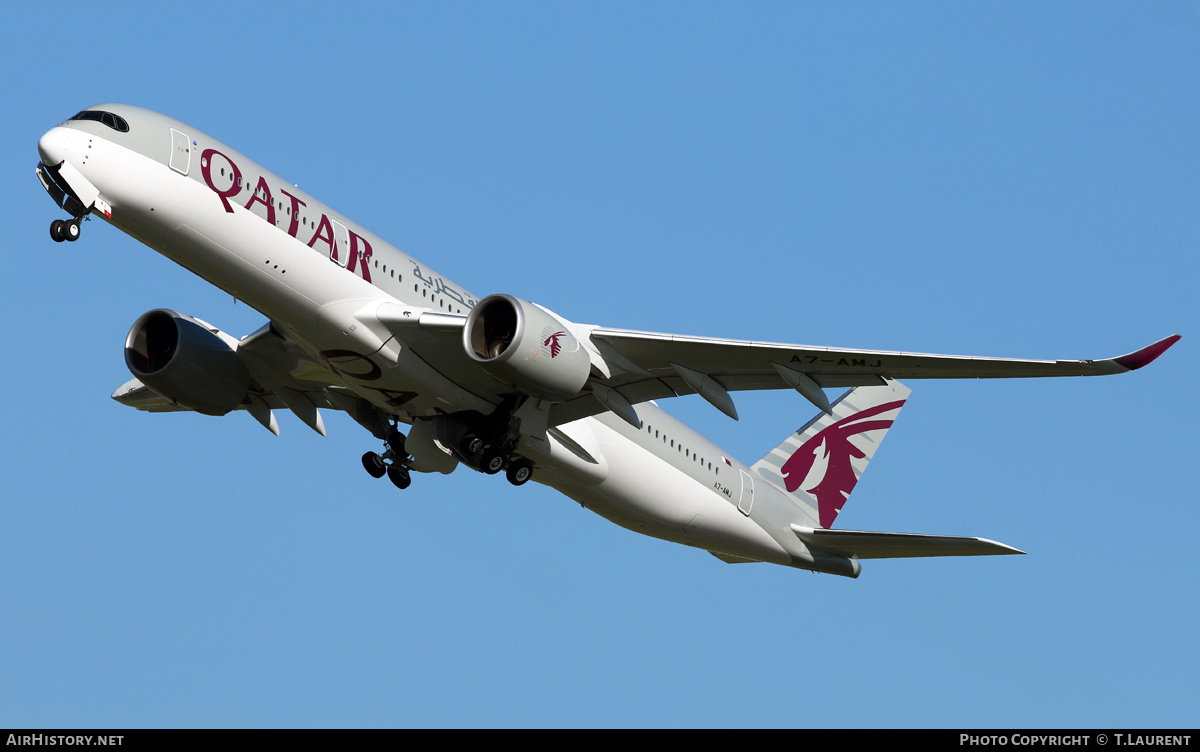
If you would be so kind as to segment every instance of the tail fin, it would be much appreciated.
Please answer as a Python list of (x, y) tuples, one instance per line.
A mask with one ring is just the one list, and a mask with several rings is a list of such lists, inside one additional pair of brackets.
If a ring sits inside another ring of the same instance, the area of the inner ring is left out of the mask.
[(751, 467), (754, 473), (785, 490), (825, 529), (830, 528), (906, 400), (911, 390), (898, 382), (889, 380), (882, 386), (854, 387), (831, 405), (831, 414), (820, 414)]

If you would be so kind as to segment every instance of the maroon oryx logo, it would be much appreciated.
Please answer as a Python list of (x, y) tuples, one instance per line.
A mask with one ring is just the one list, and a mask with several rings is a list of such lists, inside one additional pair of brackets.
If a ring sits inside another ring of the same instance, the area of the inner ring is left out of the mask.
[(561, 350), (560, 338), (566, 335), (564, 331), (559, 331), (551, 335), (542, 343), (550, 347), (551, 358), (557, 357)]
[(817, 498), (821, 526), (826, 529), (831, 526), (858, 480), (852, 465), (852, 458), (864, 458), (866, 454), (849, 440), (853, 435), (891, 427), (893, 420), (868, 420), (875, 416), (900, 408), (904, 403), (903, 399), (870, 408), (833, 423), (804, 443), (781, 467), (788, 492), (795, 492), (806, 479), (819, 457), (824, 457), (827, 462), (823, 475), (815, 485), (803, 490)]

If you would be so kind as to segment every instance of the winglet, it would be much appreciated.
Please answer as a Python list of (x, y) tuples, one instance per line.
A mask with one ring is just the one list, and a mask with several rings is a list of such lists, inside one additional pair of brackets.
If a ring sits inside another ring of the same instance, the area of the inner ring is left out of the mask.
[(1111, 359), (1117, 364), (1129, 370), (1139, 369), (1152, 362), (1181, 338), (1180, 334), (1174, 334), (1134, 352)]

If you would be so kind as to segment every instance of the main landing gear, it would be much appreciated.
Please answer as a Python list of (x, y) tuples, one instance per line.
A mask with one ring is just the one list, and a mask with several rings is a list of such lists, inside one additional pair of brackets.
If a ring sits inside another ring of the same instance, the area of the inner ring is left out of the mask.
[(81, 218), (74, 218), (70, 220), (65, 220), (57, 219), (52, 222), (50, 228), (50, 236), (55, 242), (70, 241), (74, 241), (78, 239), (81, 233)]
[(362, 461), (365, 471), (375, 478), (382, 478), (385, 474), (397, 488), (403, 490), (411, 486), (411, 475), (407, 463), (410, 458), (404, 448), (405, 436), (397, 430), (393, 429), (386, 440), (387, 449), (382, 455), (372, 452), (365, 453), (362, 457)]
[(509, 482), (516, 486), (520, 486), (526, 483), (532, 478), (533, 472), (533, 463), (529, 460), (525, 458), (519, 458), (511, 462), (506, 472), (506, 476)]
[[(514, 452), (520, 442), (519, 421), (506, 419), (507, 411), (498, 419), (489, 420), (477, 414), (459, 414), (434, 418), (434, 429), (441, 445), (450, 448), (457, 460), (470, 467), (486, 474), (493, 475), (504, 471), (509, 482), (516, 486), (524, 485), (532, 479), (535, 468), (533, 461)], [(361, 459), (365, 471), (374, 478), (381, 478), (386, 475), (395, 486), (403, 490), (411, 486), (411, 466), (415, 461), (405, 448), (406, 436), (400, 432), (398, 423), (388, 430), (385, 453), (366, 452)]]
[(459, 442), (460, 453), (472, 465), (488, 475), (495, 474), (506, 469), (506, 476), (510, 483), (516, 486), (524, 485), (532, 478), (534, 466), (530, 459), (512, 456), (512, 446), (516, 444), (515, 436), (507, 436), (492, 443), (487, 443), (479, 436), (473, 433), (466, 433)]

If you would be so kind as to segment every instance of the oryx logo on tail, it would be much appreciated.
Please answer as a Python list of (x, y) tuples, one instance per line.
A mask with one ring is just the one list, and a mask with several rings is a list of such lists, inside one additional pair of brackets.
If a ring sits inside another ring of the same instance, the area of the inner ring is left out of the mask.
[(831, 527), (909, 396), (911, 390), (897, 381), (885, 379), (883, 383), (853, 387), (832, 403), (829, 408), (812, 419), (752, 466), (752, 472), (789, 495), (810, 521), (805, 524), (827, 529)]
[[(793, 492), (805, 485), (803, 490), (817, 499), (821, 525), (826, 528), (830, 527), (859, 479), (851, 460), (867, 458), (867, 454), (850, 440), (851, 436), (877, 430), (890, 428), (893, 419), (872, 419), (903, 407), (905, 400), (898, 400), (869, 408), (833, 423), (802, 444), (781, 467), (787, 490)], [(818, 464), (819, 458), (825, 460), (823, 469)]]

